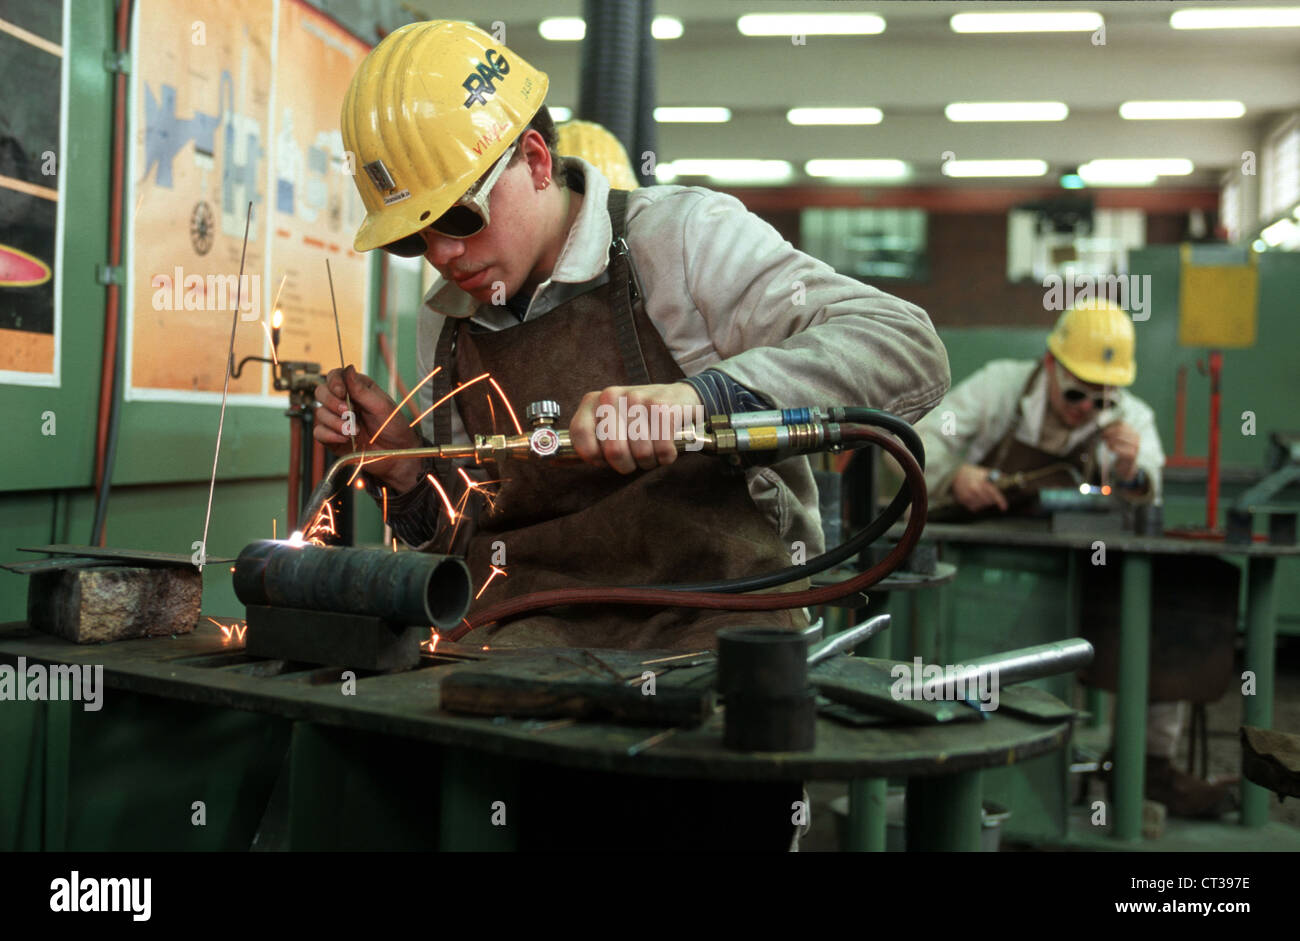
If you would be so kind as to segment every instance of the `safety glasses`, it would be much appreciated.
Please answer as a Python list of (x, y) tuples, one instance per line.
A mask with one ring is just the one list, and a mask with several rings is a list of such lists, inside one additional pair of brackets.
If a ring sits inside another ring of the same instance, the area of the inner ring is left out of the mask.
[(1115, 407), (1116, 403), (1115, 399), (1102, 394), (1097, 394), (1095, 390), (1083, 384), (1057, 361), (1057, 380), (1060, 385), (1063, 397), (1068, 403), (1076, 405), (1090, 398), (1096, 411), (1102, 411)]
[[(492, 189), (505, 171), (517, 146), (517, 142), (510, 145), (487, 174), (479, 179), (460, 199), (427, 227), (437, 234), (456, 239), (466, 239), (482, 231), (490, 223), (489, 200)], [(402, 257), (420, 257), (427, 252), (427, 244), (419, 231), (411, 235), (382, 246), (383, 250)]]

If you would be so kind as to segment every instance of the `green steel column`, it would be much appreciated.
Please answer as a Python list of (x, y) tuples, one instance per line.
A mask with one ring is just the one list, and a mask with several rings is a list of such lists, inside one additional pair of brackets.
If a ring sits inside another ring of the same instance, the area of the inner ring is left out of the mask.
[[(1254, 694), (1243, 696), (1243, 724), (1271, 729), (1273, 719), (1274, 665), (1276, 630), (1275, 558), (1253, 557), (1248, 562), (1245, 669), (1254, 673), (1255, 685)], [(1243, 779), (1241, 821), (1244, 826), (1259, 827), (1267, 822), (1269, 791)]]
[(887, 779), (882, 778), (852, 780), (849, 784), (849, 817), (846, 850), (852, 852), (883, 852), (886, 847), (887, 819), (886, 815)]
[(942, 596), (941, 589), (929, 588), (912, 592), (910, 598), (916, 643), (914, 654), (921, 656), (926, 663), (940, 663), (950, 659), (948, 652), (944, 649), (944, 637), (942, 617)]
[[(1073, 550), (1067, 552), (1066, 609), (1066, 637), (1077, 637), (1081, 635), (1080, 613), (1082, 601), (1081, 583), (1082, 579), (1081, 566), (1085, 553)], [(1089, 715), (1087, 725), (1092, 728), (1101, 728), (1105, 722), (1104, 708), (1105, 704), (1104, 690), (1090, 686), (1085, 688), (1086, 705)]]
[(1140, 841), (1144, 789), (1151, 608), (1151, 557), (1142, 553), (1128, 552), (1123, 554), (1122, 569), (1121, 630), (1114, 746), (1114, 835), (1121, 840)]
[(907, 852), (950, 851), (979, 851), (982, 823), (980, 774), (977, 770), (944, 776), (909, 779), (907, 783), (906, 816)]

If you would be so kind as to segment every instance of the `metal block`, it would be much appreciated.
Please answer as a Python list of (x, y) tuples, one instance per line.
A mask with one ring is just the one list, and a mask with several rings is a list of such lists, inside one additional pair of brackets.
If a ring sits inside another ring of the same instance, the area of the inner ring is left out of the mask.
[(1297, 544), (1297, 512), (1293, 510), (1277, 510), (1269, 513), (1269, 540), (1270, 544), (1292, 546)]
[(250, 655), (267, 658), (376, 671), (408, 670), (420, 661), (419, 644), (428, 637), (429, 627), (396, 625), (373, 616), (254, 605), (247, 605), (245, 651)]
[(80, 644), (108, 642), (125, 639), (192, 632), (198, 623), (202, 590), (202, 576), (192, 566), (159, 568), (108, 566), (36, 572), (30, 575), (28, 597), (28, 623), (34, 628)]
[(1253, 538), (1253, 514), (1248, 510), (1233, 507), (1228, 509), (1226, 516), (1226, 543), (1230, 545), (1250, 545)]

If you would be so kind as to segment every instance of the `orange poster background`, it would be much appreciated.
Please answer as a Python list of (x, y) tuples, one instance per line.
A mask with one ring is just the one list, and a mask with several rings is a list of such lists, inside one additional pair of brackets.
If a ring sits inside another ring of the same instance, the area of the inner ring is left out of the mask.
[[(209, 276), (228, 278), (238, 275), (248, 201), (253, 200), (253, 215), (244, 270), (249, 277), (240, 306), (251, 314), (262, 314), (265, 244), (267, 117), (270, 97), (273, 0), (225, 0), (218, 9), (208, 0), (141, 0), (137, 8), (134, 73), (132, 200), (125, 206), (131, 218), (130, 377), (127, 393), (138, 390), (220, 393), (224, 384), (235, 298), (228, 296), (223, 310), (218, 308), (219, 296), (203, 293), (203, 304), (217, 309), (185, 310), (184, 279), (198, 275), (207, 289)], [(264, 332), (258, 323), (241, 321), (236, 332), (235, 357), (263, 353)], [(264, 369), (248, 368), (230, 384), (231, 393), (262, 393)], [(223, 184), (223, 175), (252, 160), (255, 172)]]
[(326, 371), (339, 365), (339, 354), (324, 259), (330, 259), (345, 360), (365, 372), (366, 309), (369, 287), (370, 260), (352, 250), (352, 239), (365, 213), (351, 176), (346, 172), (339, 123), (340, 108), (351, 77), (370, 48), (301, 0), (280, 0), (272, 119), (275, 129), (271, 149), (272, 186), (268, 278), (271, 295), (284, 283), (278, 306), (284, 314), (284, 329), (278, 353), (281, 359), (318, 361)]
[[(351, 250), (352, 236), (362, 217), (361, 203), (342, 159), (339, 110), (348, 81), (369, 47), (299, 0), (222, 0), (217, 17), (211, 0), (140, 0), (136, 36), (133, 194), (129, 203), (132, 281), (128, 396), (135, 398), (210, 399), (222, 391), (234, 309), (233, 289), (223, 310), (183, 310), (188, 291), (177, 275), (232, 278), (237, 275), (248, 200), (254, 203), (245, 270), (247, 295), (236, 330), (235, 357), (271, 355), (266, 329), (277, 290), (284, 285), (278, 304), (285, 318), (278, 358), (318, 362), (326, 370), (338, 365), (338, 351), (324, 258), (332, 265), (345, 358), (364, 371), (369, 261)], [(271, 391), (271, 367), (251, 362), (230, 385), (230, 393), (258, 396), (267, 404), (283, 405), (283, 394)], [(207, 248), (196, 224), (206, 205), (212, 244)], [(168, 159), (169, 187), (160, 164)]]

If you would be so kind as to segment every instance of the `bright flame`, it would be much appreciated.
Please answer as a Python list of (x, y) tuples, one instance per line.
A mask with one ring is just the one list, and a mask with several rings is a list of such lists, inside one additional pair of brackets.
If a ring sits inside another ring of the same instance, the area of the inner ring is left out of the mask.
[(430, 640), (425, 642), (423, 646), (432, 654), (436, 652), (436, 648), (440, 640), (440, 636), (435, 628), (431, 628), (431, 635)]
[(1102, 495), (1106, 495), (1106, 496), (1110, 495), (1111, 491), (1111, 487), (1109, 485), (1101, 486), (1101, 491)]
[(294, 546), (302, 546), (304, 543), (304, 533), (300, 530), (291, 534), (288, 541), (289, 545)]
[(283, 324), (283, 315), (281, 310), (277, 308), (273, 314), (271, 325), (273, 329), (280, 329)]
[(1086, 494), (1090, 492), (1090, 487), (1086, 483), (1079, 486), (1079, 492), (1082, 494)]
[(364, 490), (365, 485), (363, 480), (358, 479), (355, 483), (356, 490)]

